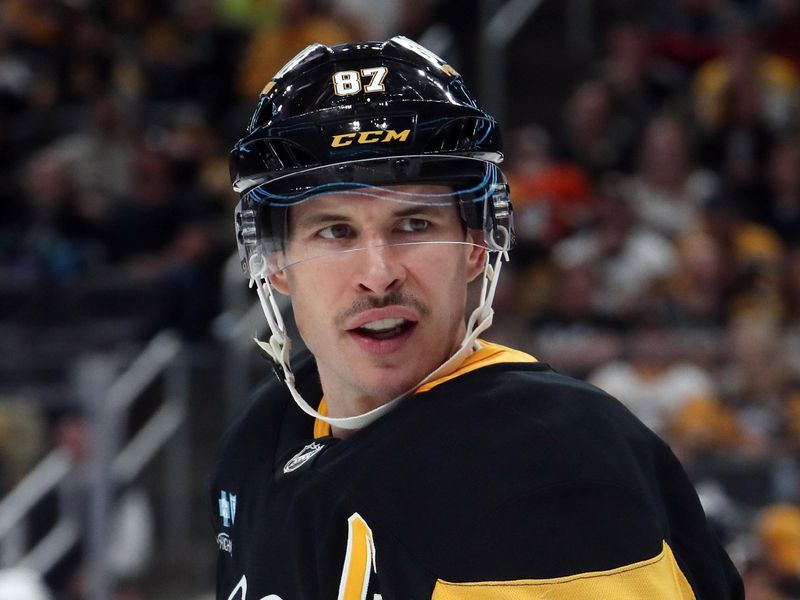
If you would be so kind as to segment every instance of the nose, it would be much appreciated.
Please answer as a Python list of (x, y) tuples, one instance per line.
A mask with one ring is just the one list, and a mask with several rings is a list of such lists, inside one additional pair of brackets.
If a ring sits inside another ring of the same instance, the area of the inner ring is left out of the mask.
[(397, 248), (390, 245), (383, 244), (368, 246), (359, 251), (359, 267), (355, 280), (360, 292), (370, 292), (381, 295), (401, 287), (406, 277), (406, 270), (398, 256)]

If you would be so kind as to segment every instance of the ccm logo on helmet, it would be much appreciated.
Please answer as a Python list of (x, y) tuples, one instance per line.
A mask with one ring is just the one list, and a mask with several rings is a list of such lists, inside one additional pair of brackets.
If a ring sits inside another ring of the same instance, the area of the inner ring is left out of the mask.
[(359, 144), (381, 143), (397, 141), (398, 142), (405, 142), (410, 134), (411, 130), (407, 129), (399, 131), (391, 129), (385, 130), (376, 130), (338, 134), (332, 136), (331, 147), (341, 147), (348, 146), (354, 143)]

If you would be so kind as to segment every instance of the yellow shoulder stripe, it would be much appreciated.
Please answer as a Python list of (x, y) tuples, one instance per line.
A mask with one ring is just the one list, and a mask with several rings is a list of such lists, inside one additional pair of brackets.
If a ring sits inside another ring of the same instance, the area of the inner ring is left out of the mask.
[[(318, 418), (315, 418), (313, 433), (315, 439), (317, 439), (331, 435), (331, 428), (330, 424)], [(327, 401), (323, 396), (316, 411), (324, 416), (328, 416)]]
[(662, 552), (653, 558), (606, 571), (590, 572), (552, 579), (545, 579), (466, 583), (452, 583), (439, 580), (435, 586), (431, 600), (570, 600), (593, 599), (636, 600), (647, 598), (657, 598), (661, 600), (695, 600), (695, 596), (688, 582), (680, 569), (668, 544), (664, 541)]
[(427, 383), (419, 387), (415, 393), (425, 392), (447, 381), (467, 373), (493, 364), (504, 363), (538, 362), (536, 358), (526, 353), (497, 344), (479, 340), (480, 348), (467, 357), (461, 365), (453, 373)]
[[(464, 374), (493, 364), (506, 363), (537, 362), (536, 358), (526, 353), (497, 344), (479, 340), (480, 348), (474, 352), (451, 374), (429, 382), (419, 387), (415, 392), (416, 394), (428, 391), (441, 384)], [(314, 438), (317, 439), (331, 434), (331, 429), (329, 424), (319, 419), (315, 419), (314, 428)], [(317, 409), (320, 414), (327, 416), (328, 412), (326, 399), (323, 397)]]

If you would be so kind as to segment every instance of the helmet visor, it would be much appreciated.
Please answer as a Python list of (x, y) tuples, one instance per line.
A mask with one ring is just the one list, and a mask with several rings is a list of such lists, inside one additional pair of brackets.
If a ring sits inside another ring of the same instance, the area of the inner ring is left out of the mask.
[(510, 227), (504, 232), (498, 230), (497, 219), (487, 213), (497, 195), (502, 194), (507, 201), (507, 187), (501, 172), (493, 163), (462, 157), (421, 157), (416, 156), (362, 160), (308, 169), (273, 179), (254, 188), (242, 197), (237, 217), (240, 227), (240, 252), (251, 277), (264, 277), (301, 263), (324, 260), (334, 268), (335, 261), (362, 260), (368, 250), (381, 249), (400, 255), (441, 251), (441, 244), (484, 247), (489, 250), (507, 249), (510, 238)]

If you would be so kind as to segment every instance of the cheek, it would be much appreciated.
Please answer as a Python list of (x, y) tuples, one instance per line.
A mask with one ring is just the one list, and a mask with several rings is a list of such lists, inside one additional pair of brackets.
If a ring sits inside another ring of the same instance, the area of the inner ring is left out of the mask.
[(426, 264), (425, 277), (431, 300), (448, 314), (460, 317), (463, 313), (464, 306), (466, 302), (468, 278), (468, 267), (462, 254), (446, 257), (431, 261)]
[(336, 308), (336, 293), (333, 281), (326, 281), (324, 273), (310, 272), (316, 270), (306, 269), (301, 272), (287, 273), (287, 281), (295, 323), (301, 336), (308, 347), (313, 351), (317, 345), (316, 341), (321, 339), (330, 328), (330, 319)]

